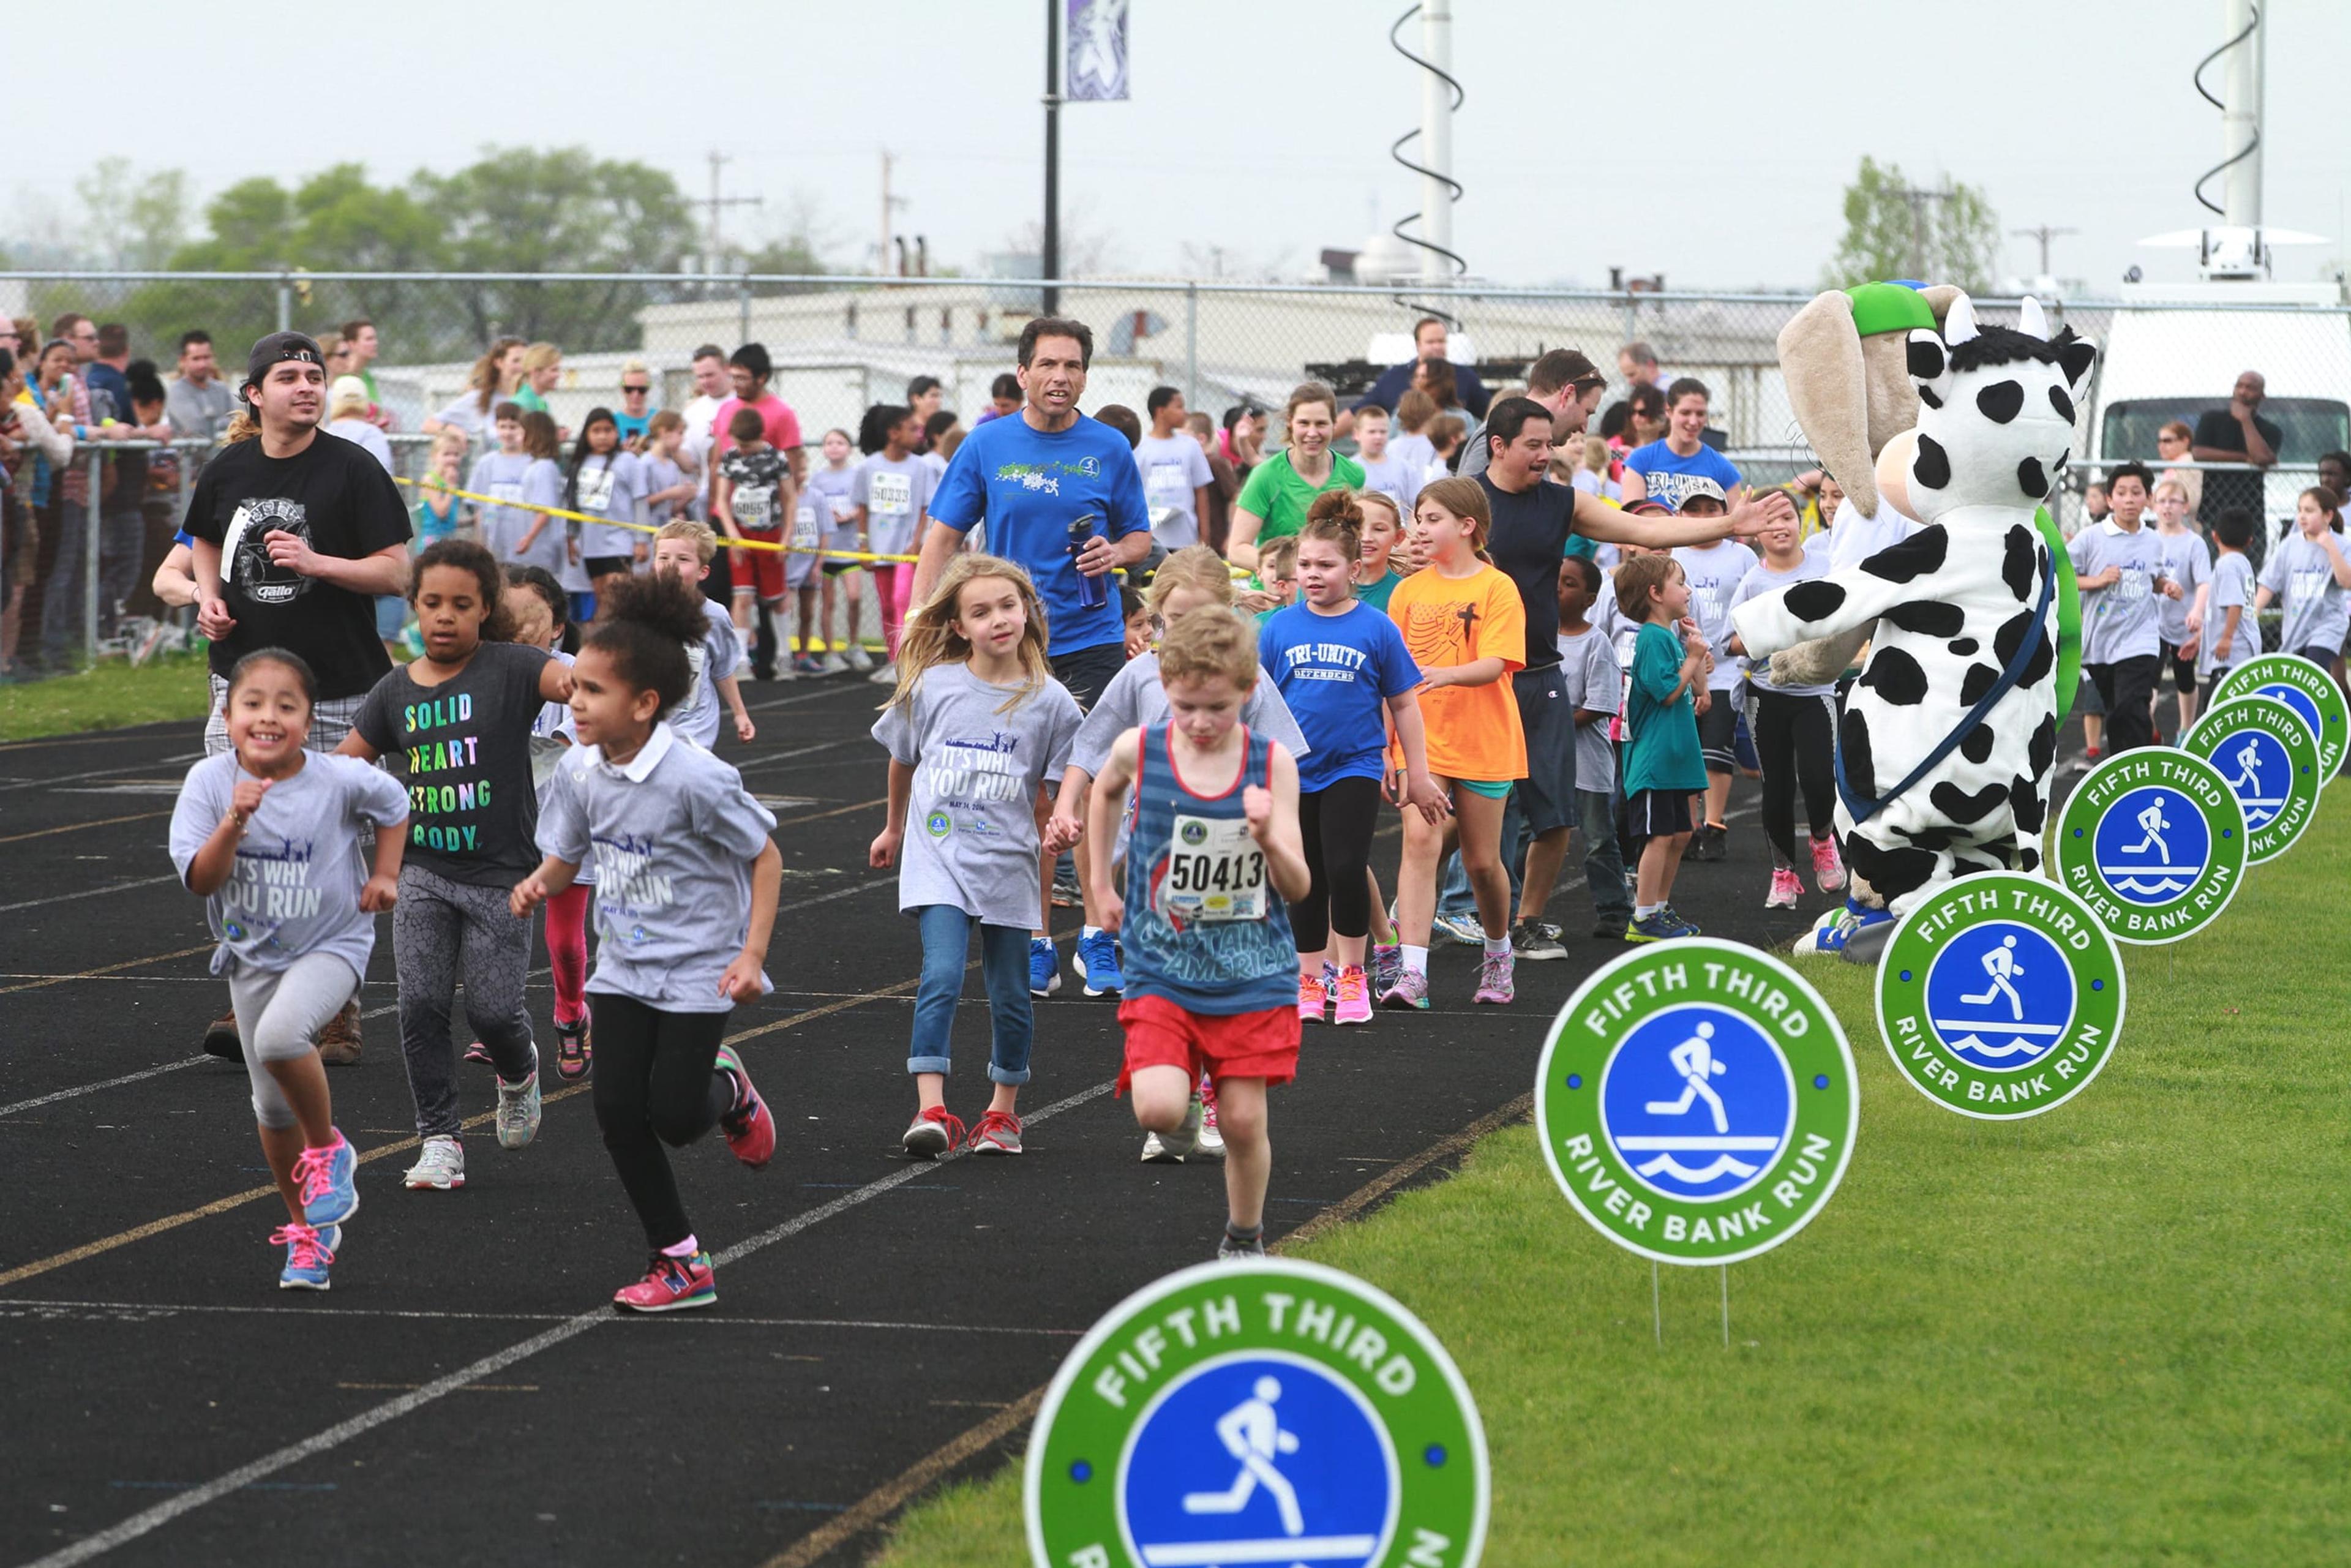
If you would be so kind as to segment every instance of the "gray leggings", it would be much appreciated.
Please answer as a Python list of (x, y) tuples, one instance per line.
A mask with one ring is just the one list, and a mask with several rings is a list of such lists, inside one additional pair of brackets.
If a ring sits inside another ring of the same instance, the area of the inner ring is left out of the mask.
[(501, 1079), (518, 1083), (535, 1069), (536, 1054), (524, 994), (531, 946), (531, 922), (510, 914), (507, 889), (457, 883), (412, 862), (402, 867), (393, 930), (402, 1043), (420, 1135), (457, 1135), (460, 1126), (457, 1089), (458, 1053), (451, 1031), (455, 989), (463, 977), (467, 1023), (489, 1051)]
[(253, 1105), (259, 1125), (276, 1130), (296, 1126), (297, 1116), (266, 1065), (268, 1061), (296, 1060), (315, 1050), (316, 1036), (356, 992), (360, 977), (346, 959), (330, 954), (312, 953), (298, 957), (282, 972), (242, 968), (229, 977), (231, 998), (252, 1090)]

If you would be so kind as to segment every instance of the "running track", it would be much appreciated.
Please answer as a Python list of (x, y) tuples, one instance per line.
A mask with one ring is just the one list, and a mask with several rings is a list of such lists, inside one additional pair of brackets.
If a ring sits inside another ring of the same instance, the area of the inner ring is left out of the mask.
[[(778, 1159), (756, 1176), (735, 1166), (715, 1137), (677, 1156), (690, 1212), (720, 1257), (718, 1308), (651, 1321), (619, 1320), (604, 1302), (642, 1262), (641, 1237), (609, 1170), (584, 1090), (550, 1086), (538, 1142), (509, 1155), (487, 1133), (488, 1071), (465, 1069), (469, 1186), (450, 1195), (401, 1189), (413, 1139), (396, 1032), (388, 923), (365, 988), (366, 1058), (332, 1074), (340, 1123), (362, 1152), (362, 1199), (328, 1296), (277, 1291), (267, 1235), (281, 1215), (254, 1136), (243, 1070), (193, 1054), (202, 1026), (224, 1008), (196, 900), (176, 888), (162, 847), (176, 785), (201, 748), (193, 723), (0, 747), (0, 1340), (1, 1563), (693, 1563), (812, 1565), (862, 1561), (898, 1508), (947, 1478), (983, 1474), (1018, 1454), (1035, 1396), (1080, 1333), (1127, 1291), (1212, 1252), (1223, 1218), (1218, 1168), (1142, 1166), (1131, 1115), (1109, 1092), (1121, 1051), (1112, 1002), (1066, 988), (1038, 1009), (1037, 1075), (1024, 1097), (1029, 1154), (1016, 1161), (911, 1164), (895, 1147), (913, 1100), (903, 1069), (918, 945), (864, 850), (882, 821), (883, 755), (865, 737), (879, 691), (838, 679), (754, 688), (759, 741), (722, 750), (776, 810), (786, 875), (770, 970), (779, 988), (734, 1020), (782, 1134)], [(1343, 1222), (1403, 1186), (1443, 1174), (1475, 1134), (1520, 1115), (1545, 1023), (1578, 978), (1622, 947), (1585, 939), (1590, 906), (1579, 882), (1554, 901), (1571, 958), (1521, 966), (1515, 1009), (1470, 1009), (1472, 955), (1456, 946), (1436, 954), (1437, 1009), (1342, 1034), (1309, 1029), (1300, 1082), (1275, 1095), (1271, 1233)], [(1741, 783), (1729, 863), (1686, 868), (1677, 902), (1714, 933), (1758, 942), (1792, 936), (1827, 901), (1812, 894), (1796, 915), (1760, 909), (1768, 867)], [(949, 1103), (969, 1119), (985, 1102), (986, 1010), (973, 973), (956, 1030), (963, 1061)], [(551, 1000), (542, 969), (532, 983), (542, 1030)], [(1065, 965), (1075, 911), (1056, 911)], [(1394, 831), (1378, 849), (1393, 886)]]

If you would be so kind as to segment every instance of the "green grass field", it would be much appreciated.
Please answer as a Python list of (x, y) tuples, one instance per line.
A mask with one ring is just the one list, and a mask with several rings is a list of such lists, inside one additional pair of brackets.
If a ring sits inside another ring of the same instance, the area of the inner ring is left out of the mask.
[[(1494, 1460), (1489, 1564), (2341, 1563), (2351, 1559), (2351, 993), (2342, 897), (2351, 857), (2351, 795), (2339, 792), (2297, 848), (2252, 875), (2216, 928), (2173, 949), (2130, 949), (2127, 1022), (2112, 1060), (2088, 1090), (2052, 1113), (2011, 1126), (1975, 1122), (1936, 1108), (1896, 1074), (1877, 1035), (1866, 972), (1836, 963), (1807, 969), (1844, 1021), (1863, 1080), (1861, 1135), (1840, 1192), (1802, 1235), (1729, 1272), (1731, 1347), (1722, 1346), (1718, 1270), (1666, 1270), (1663, 1349), (1652, 1339), (1649, 1265), (1603, 1241), (1559, 1195), (1524, 1124), (1481, 1142), (1463, 1171), (1302, 1250), (1383, 1286), (1420, 1314), (1450, 1348), (1480, 1403)], [(1016, 1466), (912, 1510), (878, 1561), (891, 1568), (1024, 1563)]]
[(200, 652), (159, 658), (136, 668), (119, 659), (103, 661), (89, 670), (44, 680), (0, 686), (0, 743), (170, 720), (204, 717), (209, 702), (204, 657)]

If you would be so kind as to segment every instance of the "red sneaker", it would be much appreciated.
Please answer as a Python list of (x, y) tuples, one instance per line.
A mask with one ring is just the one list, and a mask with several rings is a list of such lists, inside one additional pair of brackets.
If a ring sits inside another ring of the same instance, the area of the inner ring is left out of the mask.
[(716, 1302), (715, 1274), (707, 1250), (697, 1250), (691, 1258), (674, 1258), (657, 1252), (651, 1257), (648, 1272), (643, 1280), (616, 1292), (612, 1301), (617, 1309), (645, 1313), (654, 1313), (711, 1305)]
[(737, 1086), (737, 1108), (721, 1116), (719, 1127), (731, 1151), (739, 1161), (753, 1170), (761, 1168), (774, 1157), (778, 1136), (771, 1112), (755, 1090), (737, 1051), (731, 1047), (722, 1045), (717, 1053), (714, 1068), (733, 1077)]

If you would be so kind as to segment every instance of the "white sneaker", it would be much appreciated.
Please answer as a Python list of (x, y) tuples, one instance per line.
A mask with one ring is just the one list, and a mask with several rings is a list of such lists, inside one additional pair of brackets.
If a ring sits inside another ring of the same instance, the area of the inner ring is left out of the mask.
[(522, 1082), (510, 1084), (501, 1078), (497, 1079), (497, 1102), (495, 1116), (496, 1137), (502, 1147), (512, 1151), (525, 1147), (533, 1140), (541, 1122), (541, 1097), (538, 1076), (536, 1067)]
[(894, 660), (873, 671), (867, 678), (874, 685), (885, 686), (894, 686), (898, 680), (898, 674)]
[(847, 667), (862, 673), (874, 669), (873, 660), (862, 644), (852, 643), (847, 655)]
[(1157, 1131), (1147, 1132), (1141, 1155), (1141, 1163), (1156, 1164), (1184, 1164), (1183, 1157), (1167, 1152)]
[(1220, 1163), (1226, 1156), (1226, 1149), (1217, 1120), (1217, 1113), (1212, 1095), (1204, 1082), (1202, 1122), (1195, 1155), (1200, 1159)]
[(460, 1141), (455, 1136), (434, 1135), (424, 1139), (419, 1160), (404, 1174), (403, 1184), (408, 1189), (420, 1190), (426, 1189), (447, 1190), (463, 1187), (465, 1183), (464, 1153)]
[(830, 674), (846, 673), (852, 667), (848, 660), (840, 652), (834, 651), (826, 655), (823, 660), (823, 668), (825, 673)]

